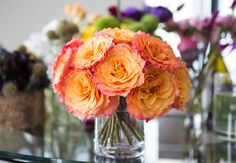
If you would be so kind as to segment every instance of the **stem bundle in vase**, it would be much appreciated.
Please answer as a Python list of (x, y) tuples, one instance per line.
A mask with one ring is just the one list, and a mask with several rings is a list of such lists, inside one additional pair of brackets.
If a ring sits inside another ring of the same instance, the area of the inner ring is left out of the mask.
[[(108, 142), (111, 147), (115, 144), (122, 144), (120, 143), (131, 145), (137, 141), (139, 142), (144, 141), (144, 136), (143, 129), (140, 128), (136, 121), (131, 118), (124, 109), (126, 107), (124, 98), (120, 98), (120, 104), (118, 110), (112, 114), (112, 116), (107, 119), (105, 123), (101, 128), (99, 131), (99, 135), (98, 137), (100, 145), (107, 146)], [(136, 141), (132, 139), (135, 137)]]

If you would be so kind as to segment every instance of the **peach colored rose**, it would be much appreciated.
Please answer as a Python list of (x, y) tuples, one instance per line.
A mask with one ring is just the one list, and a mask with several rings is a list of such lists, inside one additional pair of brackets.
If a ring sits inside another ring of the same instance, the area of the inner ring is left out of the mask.
[(178, 80), (178, 86), (179, 94), (176, 98), (174, 106), (175, 107), (180, 110), (183, 110), (184, 106), (185, 106), (189, 99), (190, 93), (191, 83), (189, 79), (188, 69), (187, 68), (184, 62), (182, 62), (182, 68), (176, 71), (175, 73), (176, 77)]
[(75, 52), (71, 58), (71, 65), (72, 67), (80, 69), (89, 68), (98, 62), (103, 58), (105, 57), (105, 54), (108, 49), (113, 45), (113, 38), (108, 36), (96, 36), (90, 39), (86, 42)]
[(141, 58), (138, 54), (133, 48), (126, 44), (117, 44), (108, 51), (106, 59), (102, 62), (98, 63), (95, 67), (94, 72), (94, 79), (97, 84), (98, 88), (105, 94), (111, 96), (119, 95), (123, 96), (127, 96), (131, 89), (141, 85), (144, 81), (144, 77), (142, 71), (145, 64), (145, 61), (141, 59)]
[(97, 33), (96, 35), (108, 35), (114, 38), (114, 42), (117, 43), (130, 43), (135, 33), (131, 31), (126, 29), (112, 28), (107, 28)]
[(166, 71), (160, 71), (153, 67), (148, 67), (147, 70), (144, 75), (145, 75), (145, 81), (143, 85), (132, 90), (126, 99), (127, 104), (128, 112), (136, 118), (142, 120), (147, 120), (164, 115), (165, 114), (169, 111), (171, 106), (173, 103), (178, 92), (177, 85), (177, 81), (174, 74), (170, 72)]
[(81, 119), (86, 119), (94, 117), (103, 116), (109, 116), (117, 109), (118, 105), (118, 97), (116, 96), (110, 98), (99, 91), (94, 83), (93, 84), (92, 76), (88, 71), (82, 70), (73, 70), (68, 74), (66, 79), (64, 88), (63, 99), (65, 103), (67, 106), (67, 110), (77, 117)]
[(76, 51), (83, 43), (83, 41), (79, 39), (74, 39), (69, 42), (63, 47), (58, 55), (54, 61), (51, 66), (53, 74), (53, 80), (52, 80), (54, 92), (59, 93), (63, 92), (62, 91), (62, 84), (64, 80), (65, 77), (69, 71), (70, 70), (69, 63), (68, 63), (74, 51)]
[(165, 42), (156, 37), (151, 36), (141, 32), (139, 32), (133, 37), (132, 42), (132, 46), (139, 51), (142, 57), (150, 64), (154, 66), (158, 69), (163, 70), (168, 70), (172, 71), (177, 69), (181, 67), (180, 60), (181, 59), (177, 58), (173, 52), (172, 48)]

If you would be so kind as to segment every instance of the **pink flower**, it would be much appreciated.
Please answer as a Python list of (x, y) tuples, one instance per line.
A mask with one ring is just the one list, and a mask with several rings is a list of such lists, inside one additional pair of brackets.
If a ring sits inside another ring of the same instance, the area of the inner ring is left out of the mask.
[(181, 41), (179, 45), (178, 44), (178, 48), (181, 54), (181, 58), (186, 62), (188, 67), (192, 67), (192, 64), (193, 62), (196, 58), (200, 52), (200, 49), (197, 47), (198, 41), (197, 42), (194, 38), (186, 37), (182, 36), (181, 39)]
[(188, 50), (189, 49), (191, 49), (196, 48), (196, 47), (198, 43), (199, 42), (194, 39), (189, 37), (186, 37), (182, 36), (181, 39), (181, 41), (179, 45), (178, 44), (178, 48), (180, 52), (184, 52)]
[(186, 32), (189, 28), (191, 26), (189, 20), (183, 20), (178, 22), (178, 27), (181, 33), (182, 32)]

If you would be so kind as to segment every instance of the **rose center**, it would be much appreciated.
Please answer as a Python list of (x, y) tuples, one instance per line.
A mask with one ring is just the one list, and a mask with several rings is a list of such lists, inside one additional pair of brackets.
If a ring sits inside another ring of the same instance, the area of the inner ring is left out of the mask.
[(117, 77), (121, 77), (125, 74), (126, 70), (124, 66), (124, 65), (119, 62), (118, 61), (115, 65), (114, 63), (113, 72), (112, 70), (111, 75)]

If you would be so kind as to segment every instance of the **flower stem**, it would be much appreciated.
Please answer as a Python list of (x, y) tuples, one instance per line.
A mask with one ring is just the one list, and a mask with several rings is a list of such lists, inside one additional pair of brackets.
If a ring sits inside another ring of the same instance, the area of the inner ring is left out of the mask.
[(117, 123), (116, 123), (115, 127), (116, 126), (115, 130), (116, 128), (115, 133), (115, 137), (116, 143), (120, 143), (119, 129), (120, 129)]
[(117, 17), (120, 22), (121, 20), (121, 0), (117, 0)]
[(129, 129), (137, 139), (137, 140), (141, 141), (144, 140), (142, 136), (142, 133), (141, 133), (137, 130), (134, 128), (133, 129), (133, 125), (132, 127), (130, 123), (127, 123), (127, 125)]
[(103, 144), (104, 144), (105, 139), (109, 128), (108, 125), (110, 122), (110, 117), (106, 122), (105, 124), (102, 128), (99, 135), (100, 135), (99, 138), (100, 143)]
[[(137, 141), (142, 141), (144, 140), (144, 136), (143, 133), (137, 125), (136, 123), (132, 122), (132, 119), (124, 114), (122, 114), (126, 112), (114, 112), (112, 116), (108, 118), (104, 124), (99, 132), (98, 138), (101, 145), (105, 146), (109, 145), (110, 146), (114, 146), (114, 142), (115, 143), (119, 144), (122, 143), (122, 139), (123, 137), (126, 144), (131, 145), (133, 144), (132, 139), (133, 136)], [(120, 136), (120, 134), (122, 134), (122, 138)]]
[(108, 123), (109, 125), (110, 117), (105, 123), (101, 129), (100, 129), (99, 133), (99, 137), (101, 137), (104, 133), (107, 128)]
[(112, 128), (112, 124), (111, 126), (112, 121), (112, 117), (108, 119), (111, 120), (109, 122), (109, 126), (107, 127), (108, 129), (105, 135), (106, 135), (104, 139), (104, 144), (103, 142), (104, 146), (106, 146), (110, 135)]
[(120, 119), (119, 120), (119, 116), (117, 116), (117, 113), (114, 113), (114, 115), (116, 119), (116, 121), (119, 127), (120, 127), (124, 134), (126, 142), (130, 145), (132, 144), (128, 134)]
[(113, 139), (114, 131), (115, 125), (114, 127), (115, 123), (115, 119), (114, 114), (111, 118), (111, 128), (110, 141), (110, 145), (113, 146)]
[(134, 126), (135, 130), (137, 130), (138, 134), (139, 132), (142, 139), (143, 141), (144, 139), (144, 134), (142, 130), (141, 132), (141, 130), (138, 126)]

